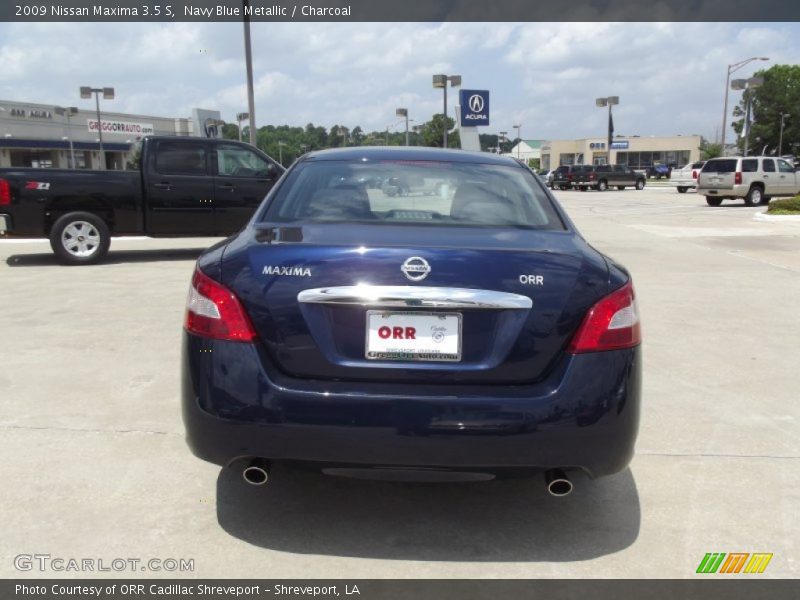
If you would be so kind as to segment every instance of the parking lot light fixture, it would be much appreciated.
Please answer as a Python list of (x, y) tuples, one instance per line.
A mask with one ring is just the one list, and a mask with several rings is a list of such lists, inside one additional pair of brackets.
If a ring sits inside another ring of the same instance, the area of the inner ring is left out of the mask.
[(80, 97), (83, 99), (90, 99), (93, 93), (95, 95), (99, 145), (101, 160), (101, 169), (106, 169), (105, 159), (105, 155), (103, 146), (102, 131), (99, 102), (99, 94), (102, 93), (104, 99), (111, 100), (115, 98), (115, 91), (113, 87), (94, 88), (90, 86), (80, 86)]
[(241, 112), (236, 114), (236, 118), (238, 126), (238, 137), (240, 142), (243, 141), (242, 132), (242, 122), (249, 119), (250, 116), (248, 112)]
[(752, 77), (748, 79), (736, 79), (731, 82), (731, 89), (736, 90), (743, 90), (745, 99), (745, 122), (742, 131), (745, 139), (744, 148), (744, 156), (748, 156), (749, 148), (750, 126), (750, 116), (752, 101), (752, 93), (748, 93), (749, 90), (759, 87), (763, 84), (764, 77)]
[(785, 119), (791, 116), (789, 113), (781, 113), (780, 131), (779, 140), (778, 156), (782, 156), (782, 143)]
[(725, 152), (726, 129), (727, 123), (729, 89), (731, 84), (730, 78), (731, 74), (753, 61), (766, 61), (771, 60), (767, 57), (752, 57), (727, 66), (727, 74), (726, 78), (723, 115), (721, 139), (721, 144), (723, 156)]
[(67, 137), (69, 141), (70, 153), (70, 168), (75, 168), (75, 160), (74, 147), (72, 138), (70, 118), (78, 112), (78, 107), (65, 107), (57, 106), (53, 108), (55, 113), (66, 117), (67, 131)]
[(611, 97), (596, 98), (595, 102), (597, 107), (608, 107), (608, 120), (607, 143), (607, 164), (611, 165), (611, 148), (613, 140), (613, 127), (612, 106), (619, 104), (619, 96), (609, 96)]
[(456, 87), (461, 85), (462, 77), (459, 75), (453, 75), (435, 74), (432, 80), (434, 88), (439, 88), (443, 89), (443, 113), (444, 117), (443, 130), (443, 148), (448, 148), (448, 131), (447, 120), (448, 116), (447, 103), (447, 82), (450, 81), (452, 87)]
[(517, 129), (517, 142), (518, 140), (517, 149), (517, 157), (519, 160), (520, 156), (521, 134), (521, 124), (516, 124), (511, 126), (516, 129)]
[(506, 131), (501, 131), (499, 132), (498, 145), (498, 149), (499, 147), (498, 153), (501, 153), (502, 147), (501, 148), (502, 143), (506, 141), (506, 136), (508, 132)]
[(283, 167), (282, 153), (282, 149), (286, 144), (286, 143), (282, 141), (278, 141), (279, 153), (279, 162)]
[(408, 108), (396, 108), (396, 116), (405, 118), (405, 146), (409, 146), (409, 129)]

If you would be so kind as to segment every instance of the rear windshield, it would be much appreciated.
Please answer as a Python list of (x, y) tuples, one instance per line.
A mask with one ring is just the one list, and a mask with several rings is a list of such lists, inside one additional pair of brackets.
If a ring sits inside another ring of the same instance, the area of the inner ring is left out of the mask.
[(276, 192), (261, 220), (268, 222), (353, 222), (377, 224), (506, 227), (563, 230), (564, 226), (542, 186), (527, 169), (509, 166), (427, 161), (310, 161), (298, 164)]
[(703, 168), (703, 172), (728, 173), (736, 172), (737, 159), (712, 159), (707, 162)]

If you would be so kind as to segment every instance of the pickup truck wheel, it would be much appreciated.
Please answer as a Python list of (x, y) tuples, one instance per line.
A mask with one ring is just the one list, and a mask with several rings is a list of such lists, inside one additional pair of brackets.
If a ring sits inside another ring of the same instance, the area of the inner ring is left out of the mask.
[(677, 188), (678, 193), (686, 193), (688, 189), (687, 187), (679, 186)]
[(604, 180), (600, 180), (597, 185), (597, 190), (600, 191), (605, 191), (608, 189), (608, 185), (606, 181)]
[(643, 179), (638, 179), (636, 182), (635, 187), (637, 190), (641, 190), (644, 189), (645, 185), (645, 183)]
[(106, 223), (96, 215), (84, 212), (74, 212), (62, 216), (53, 225), (50, 235), (50, 244), (57, 257), (64, 263), (74, 265), (95, 263), (102, 259), (107, 253), (110, 245), (110, 232)]
[(763, 199), (763, 192), (761, 188), (757, 186), (752, 186), (745, 198), (745, 204), (749, 206), (756, 206), (762, 203)]
[(706, 201), (709, 206), (717, 207), (721, 205), (722, 201), (722, 198), (718, 198), (706, 197)]

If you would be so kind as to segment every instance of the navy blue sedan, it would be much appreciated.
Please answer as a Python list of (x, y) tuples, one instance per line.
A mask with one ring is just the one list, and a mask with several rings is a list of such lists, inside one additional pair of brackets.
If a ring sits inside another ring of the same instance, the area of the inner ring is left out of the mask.
[(244, 230), (205, 252), (198, 261), (189, 292), (183, 344), (183, 412), (189, 446), (198, 457), (221, 465), (244, 464), (244, 479), (253, 484), (265, 484), (275, 461), (310, 463), (328, 474), (476, 481), (506, 474), (542, 472), (551, 493), (563, 496), (572, 490), (569, 471), (581, 470), (594, 479), (621, 471), (632, 457), (639, 422), (641, 381), (640, 326), (631, 277), (624, 268), (588, 245), (534, 172), (512, 159), (490, 154), (415, 148), (354, 148), (310, 153), (297, 161), (274, 187)]

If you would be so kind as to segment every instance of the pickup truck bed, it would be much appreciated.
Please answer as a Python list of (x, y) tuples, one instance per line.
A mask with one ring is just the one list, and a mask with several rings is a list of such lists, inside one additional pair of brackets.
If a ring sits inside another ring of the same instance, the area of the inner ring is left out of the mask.
[(672, 169), (669, 181), (670, 185), (676, 187), (679, 193), (684, 193), (693, 188), (696, 188), (699, 174), (706, 161), (697, 161), (699, 162), (690, 163), (680, 169)]

